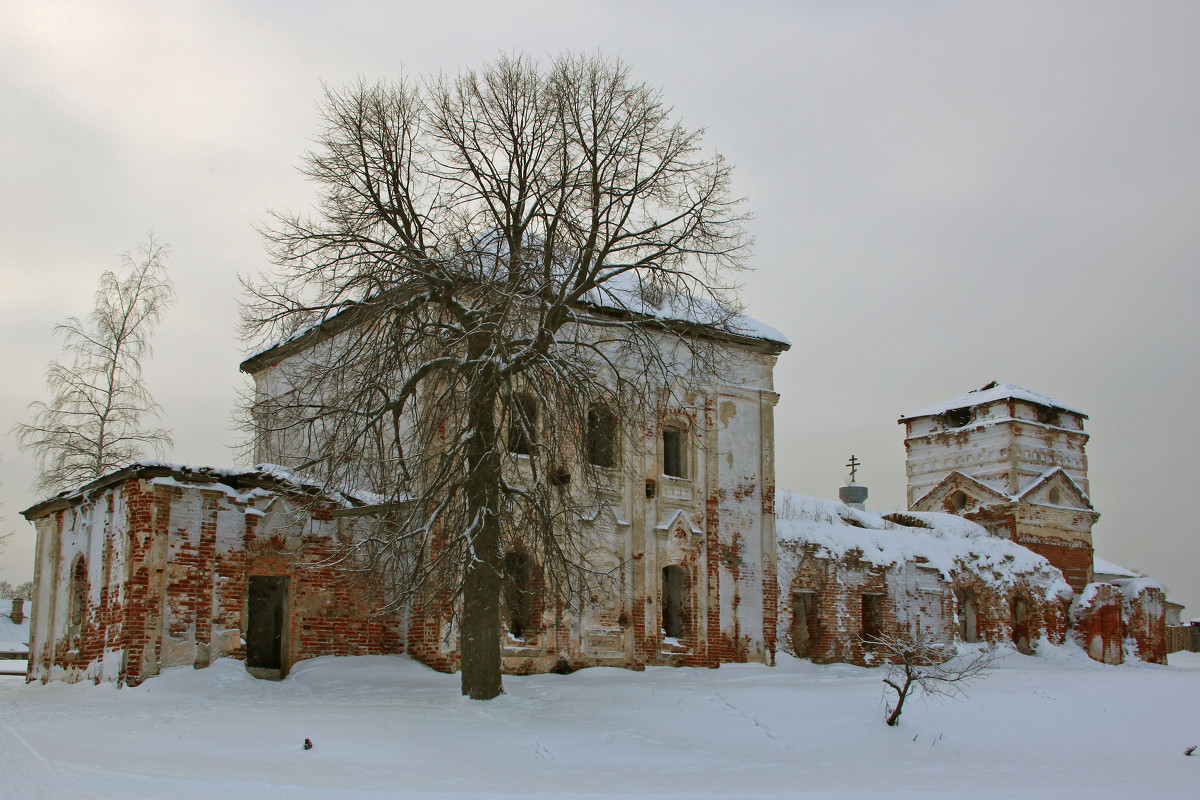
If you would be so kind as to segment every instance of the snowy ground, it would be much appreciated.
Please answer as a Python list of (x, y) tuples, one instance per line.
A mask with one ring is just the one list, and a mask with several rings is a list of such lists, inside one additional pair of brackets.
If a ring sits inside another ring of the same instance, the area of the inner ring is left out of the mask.
[(0, 798), (319, 798), (611, 796), (678, 797), (712, 796), (901, 798), (956, 797), (1196, 797), (1200, 791), (1200, 754), (1188, 758), (1183, 750), (1200, 742), (1200, 654), (1173, 653), (1171, 667), (1136, 664), (1114, 667), (1091, 662), (1077, 648), (1064, 647), (1033, 658), (1013, 654), (962, 703), (919, 702), (907, 707), (897, 729), (884, 726), (880, 701), (882, 672), (845, 665), (817, 666), (782, 656), (779, 668), (730, 664), (717, 670), (654, 668), (643, 673), (592, 668), (572, 674), (505, 678), (508, 695), (485, 704), (460, 698), (457, 676), (438, 674), (404, 657), (324, 658), (301, 663), (283, 683), (254, 680), (236, 662), (222, 659), (206, 670), (175, 669), (132, 690), (88, 685), (25, 685), (16, 678), (0, 678)]

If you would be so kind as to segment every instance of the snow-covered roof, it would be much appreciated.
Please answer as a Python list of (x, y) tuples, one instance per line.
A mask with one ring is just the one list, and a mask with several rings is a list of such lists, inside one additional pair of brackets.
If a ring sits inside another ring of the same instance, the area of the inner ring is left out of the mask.
[(1107, 575), (1126, 578), (1139, 578), (1144, 576), (1121, 566), (1098, 557), (1093, 556), (1093, 570), (1096, 575)]
[(321, 494), (329, 501), (346, 507), (379, 505), (389, 499), (367, 491), (347, 489), (331, 490), (318, 478), (279, 465), (260, 464), (250, 468), (223, 468), (185, 465), (145, 459), (108, 472), (80, 486), (68, 489), (21, 512), (26, 519), (32, 521), (50, 513), (73, 506), (89, 495), (115, 484), (135, 477), (164, 484), (224, 489), (232, 496), (244, 500), (273, 489), (298, 491), (310, 495)]
[(899, 518), (912, 518), (927, 524), (929, 528), (913, 528), (885, 518), (880, 514), (854, 509), (835, 501), (779, 492), (776, 499), (776, 529), (782, 559), (787, 557), (787, 542), (814, 545), (826, 556), (837, 560), (854, 550), (862, 561), (884, 568), (909, 560), (939, 570), (945, 578), (966, 570), (979, 574), (990, 574), (997, 580), (1011, 582), (1018, 576), (1038, 575), (1050, 594), (1070, 593), (1070, 588), (1045, 558), (1013, 542), (992, 536), (978, 524), (952, 514), (906, 511)]
[(718, 331), (755, 339), (770, 341), (790, 347), (791, 341), (779, 330), (763, 322), (744, 314), (731, 312), (712, 300), (668, 291), (656, 292), (642, 287), (639, 275), (629, 272), (609, 279), (588, 293), (586, 301), (598, 309), (625, 312), (641, 316), (714, 328)]
[(30, 604), (28, 600), (23, 601), (23, 621), (18, 624), (12, 620), (12, 600), (6, 599), (0, 599), (0, 653), (27, 653), (30, 630), (29, 616), (30, 612)]
[(1006, 399), (1017, 399), (1074, 413), (1086, 417), (1084, 412), (1060, 402), (1046, 395), (1009, 383), (993, 381), (980, 388), (928, 407), (916, 412), (902, 415), (900, 421), (938, 415), (956, 409), (970, 407)]
[(1015, 500), (1022, 500), (1040, 487), (1053, 479), (1060, 473), (1065, 480), (1079, 495), (1082, 500), (1091, 508), (1090, 499), (1078, 484), (1066, 471), (1062, 466), (1055, 466), (1045, 471), (1012, 497)]
[[(712, 333), (768, 342), (784, 350), (792, 347), (789, 338), (774, 327), (745, 314), (731, 312), (712, 300), (665, 292), (643, 291), (636, 273), (624, 273), (607, 280), (586, 295), (585, 304), (597, 310), (630, 314), (672, 322), (683, 323), (711, 329)], [(247, 353), (241, 364), (242, 371), (256, 372), (264, 355), (316, 333), (317, 342), (354, 324), (355, 311), (366, 307), (358, 303), (347, 302), (337, 307), (326, 309), (320, 318), (290, 333), (262, 345)]]

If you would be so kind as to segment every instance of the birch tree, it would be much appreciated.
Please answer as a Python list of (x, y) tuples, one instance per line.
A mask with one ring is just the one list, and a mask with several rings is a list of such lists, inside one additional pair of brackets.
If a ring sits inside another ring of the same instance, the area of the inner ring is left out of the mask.
[(143, 363), (152, 356), (151, 336), (174, 300), (174, 290), (164, 264), (169, 248), (150, 235), (143, 244), (121, 256), (121, 273), (107, 270), (100, 276), (91, 313), (84, 319), (73, 317), (55, 327), (55, 333), (63, 337), (63, 356), (47, 365), (46, 384), (51, 400), (31, 403), (32, 422), (19, 422), (12, 428), (22, 448), (33, 452), (40, 468), (33, 487), (48, 494), (78, 485), (144, 456), (148, 450), (161, 455), (172, 442), (169, 430), (153, 425), (162, 415), (144, 380)]
[(462, 692), (486, 700), (502, 692), (500, 633), (505, 579), (527, 568), (556, 603), (584, 596), (589, 581), (602, 579), (586, 566), (590, 544), (578, 521), (597, 501), (596, 488), (622, 467), (614, 449), (637, 425), (719, 369), (713, 334), (736, 327), (736, 294), (729, 275), (742, 267), (747, 246), (739, 200), (730, 193), (730, 169), (719, 155), (702, 151), (702, 131), (682, 127), (658, 90), (632, 79), (627, 65), (607, 58), (565, 55), (542, 67), (524, 56), (508, 56), (453, 77), (356, 83), (342, 90), (326, 89), (319, 139), (302, 166), (318, 194), (315, 214), (276, 214), (264, 231), (276, 268), (246, 283), (245, 332), (251, 342), (282, 337), (298, 353), (286, 363), (286, 390), (262, 399), (253, 408), (258, 449), (325, 477), (331, 486), (368, 488), (389, 498), (387, 522), (358, 546), (373, 568), (395, 575), (398, 597), (453, 606), (459, 624)]

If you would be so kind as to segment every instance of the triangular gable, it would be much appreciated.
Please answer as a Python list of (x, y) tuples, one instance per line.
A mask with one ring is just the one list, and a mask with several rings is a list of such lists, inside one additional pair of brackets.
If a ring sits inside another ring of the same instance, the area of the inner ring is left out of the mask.
[[(950, 473), (924, 495), (911, 505), (910, 511), (944, 511), (971, 510), (984, 505), (1010, 503), (1013, 498), (970, 476), (956, 470)], [(951, 509), (948, 503), (949, 498), (957, 491), (961, 491), (972, 501), (963, 509)]]
[(667, 531), (674, 527), (678, 524), (683, 526), (695, 534), (700, 534), (702, 531), (694, 522), (689, 515), (682, 509), (676, 509), (673, 511), (668, 511), (661, 516), (659, 523), (656, 527), (656, 531)]
[(265, 508), (261, 509), (262, 516), (256, 528), (257, 536), (269, 536), (279, 533), (290, 532), (295, 533), (302, 529), (307, 517), (293, 508), (282, 497), (278, 496), (270, 499)]
[(617, 516), (615, 506), (611, 503), (602, 503), (582, 509), (577, 515), (578, 520), (593, 526), (598, 522), (616, 529), (616, 526), (627, 527), (631, 524)]
[[(1029, 504), (1094, 510), (1088, 497), (1062, 467), (1058, 466), (1044, 472), (1017, 495), (1015, 499)], [(1057, 488), (1059, 495), (1057, 502), (1053, 502), (1051, 495)]]

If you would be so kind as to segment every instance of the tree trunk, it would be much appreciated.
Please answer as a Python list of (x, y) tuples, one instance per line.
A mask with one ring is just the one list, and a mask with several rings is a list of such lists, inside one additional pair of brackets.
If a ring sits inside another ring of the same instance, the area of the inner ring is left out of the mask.
[(905, 672), (906, 678), (902, 687), (887, 679), (883, 681), (897, 692), (897, 702), (895, 707), (891, 710), (889, 715), (886, 720), (887, 726), (893, 726), (897, 725), (899, 716), (901, 715), (903, 705), (910, 690), (915, 677), (910, 667), (905, 664)]
[(469, 446), (468, 459), (471, 476), (467, 493), (467, 519), (480, 520), (472, 542), (473, 556), (467, 564), (464, 581), (460, 644), (462, 694), (480, 700), (492, 699), (502, 693), (500, 632), (501, 554), (500, 550), (499, 487), (502, 477), (498, 448), (500, 444), (495, 418), (497, 387), (493, 378), (474, 384), (481, 390), (470, 399), (469, 424), (478, 434)]
[(489, 515), (483, 531), (474, 539), (477, 559), (468, 566), (465, 578), (460, 644), (461, 656), (461, 694), (480, 700), (492, 699), (503, 692), (501, 673), (500, 619), (499, 527), (494, 515)]

